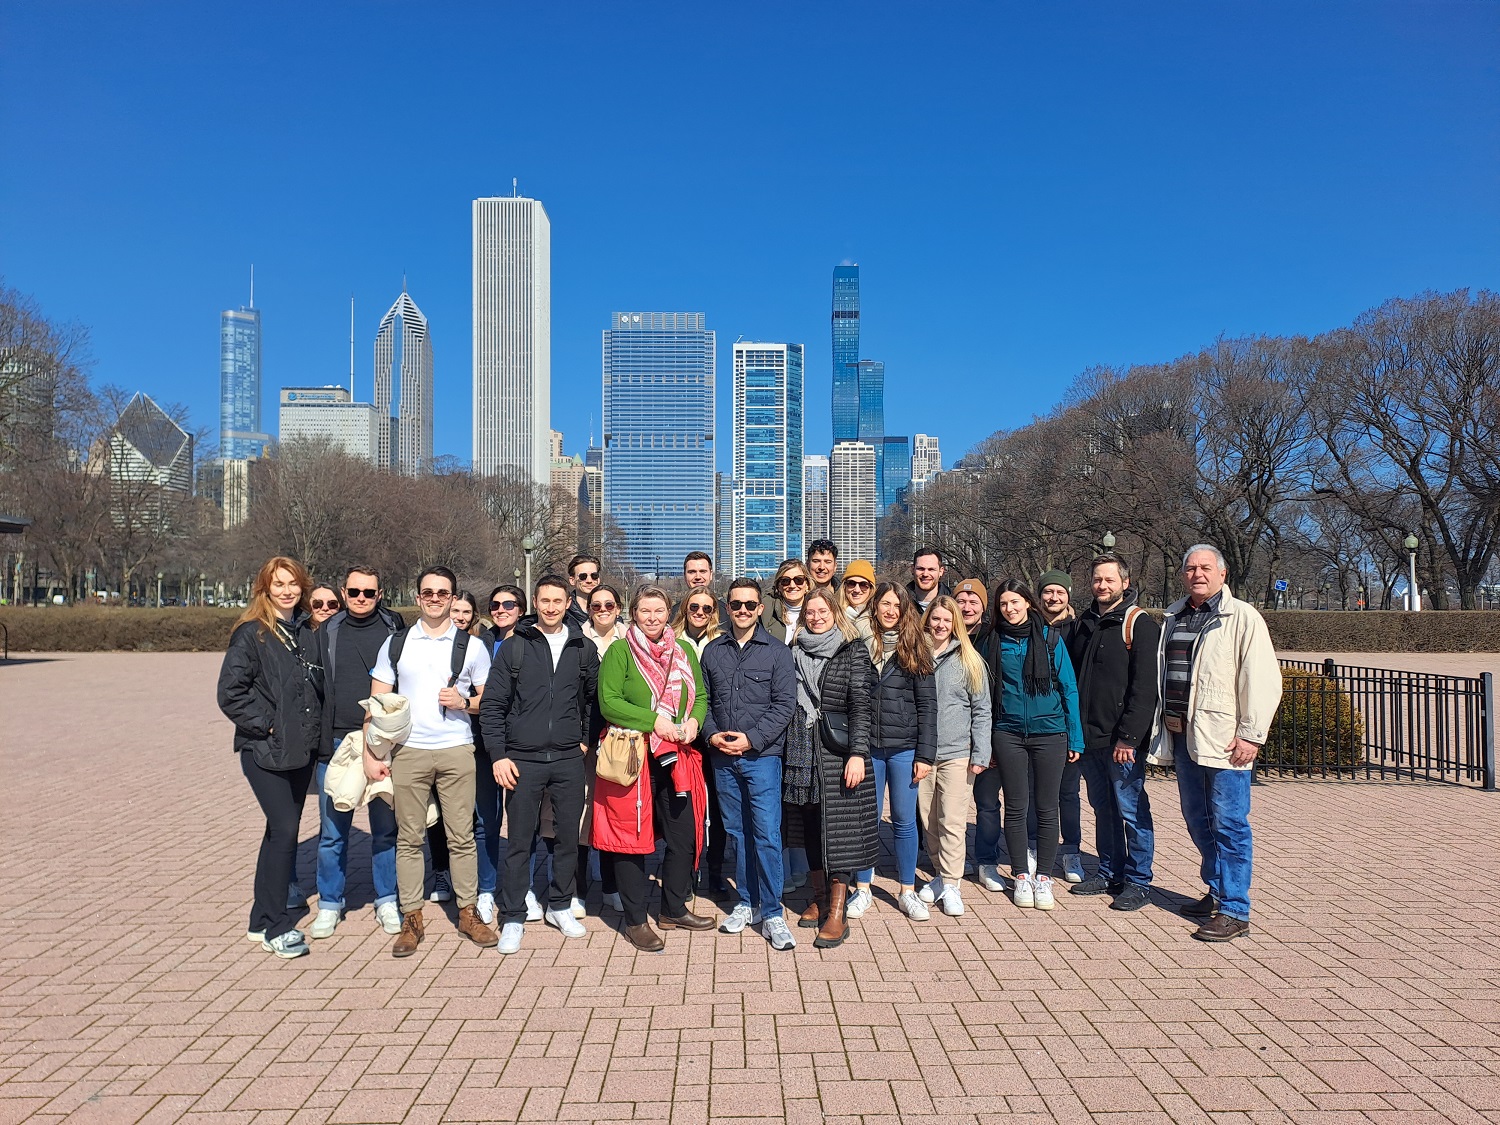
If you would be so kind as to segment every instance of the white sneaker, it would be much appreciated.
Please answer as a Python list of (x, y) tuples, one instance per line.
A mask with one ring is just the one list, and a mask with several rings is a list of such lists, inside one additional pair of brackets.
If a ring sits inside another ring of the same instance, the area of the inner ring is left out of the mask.
[(247, 931), (245, 936), (247, 941), (254, 943), (260, 943), (264, 941), (264, 931)]
[(532, 922), (542, 920), (544, 912), (542, 907), (534, 892), (528, 890), (525, 901), (526, 909), (526, 922)]
[(602, 894), (602, 904), (603, 908), (610, 909), (618, 913), (623, 913), (623, 903), (620, 895), (617, 891), (616, 893)]
[(988, 890), (995, 892), (1002, 892), (1006, 889), (1004, 880), (996, 864), (981, 864), (979, 868), (979, 881)]
[(496, 901), (493, 893), (486, 892), (478, 895), (475, 906), (477, 914), (486, 925), (493, 925), (496, 915)]
[(1017, 907), (1032, 908), (1035, 902), (1034, 891), (1034, 880), (1031, 875), (1024, 873), (1014, 875), (1013, 886), (1013, 902)]
[(847, 917), (859, 918), (873, 906), (873, 897), (868, 888), (858, 888), (846, 901), (845, 913)]
[(501, 955), (508, 955), (520, 951), (524, 930), (523, 923), (509, 922), (503, 925), (498, 943), (498, 950)]
[(443, 902), (452, 901), (453, 895), (450, 874), (447, 870), (434, 872), (433, 890), (429, 896), (429, 900), (435, 902)]
[(912, 920), (922, 921), (929, 920), (930, 913), (927, 907), (913, 891), (905, 891), (900, 894), (897, 902), (898, 908)]
[(1049, 876), (1041, 875), (1034, 878), (1033, 904), (1036, 909), (1045, 910), (1050, 910), (1054, 908), (1053, 880)]
[(1084, 869), (1080, 854), (1076, 852), (1067, 852), (1060, 855), (1060, 860), (1064, 878), (1069, 884), (1077, 884), (1082, 882), (1084, 878)]
[(376, 919), (385, 933), (393, 935), (401, 933), (402, 920), (398, 904), (392, 901), (381, 904), (376, 908), (375, 915)]
[(762, 929), (762, 934), (775, 950), (780, 951), (792, 950), (796, 944), (795, 939), (782, 916), (778, 915), (765, 919)]
[(1029, 874), (1035, 876), (1037, 872), (1037, 856), (1034, 848), (1028, 848), (1027, 859), (1027, 869)]
[(580, 920), (586, 918), (587, 914), (586, 906), (582, 900), (576, 896), (571, 899), (570, 910), (573, 918)]
[(945, 892), (945, 884), (941, 878), (933, 878), (918, 891), (918, 896), (922, 902), (929, 904), (939, 900)]
[(570, 908), (562, 910), (548, 910), (545, 914), (546, 923), (558, 929), (565, 938), (579, 938), (587, 936), (587, 930), (573, 915)]
[(341, 912), (337, 910), (320, 908), (314, 920), (309, 927), (309, 935), (315, 939), (322, 939), (332, 937), (341, 918)]
[(950, 886), (946, 886), (943, 894), (939, 900), (943, 913), (948, 916), (955, 917), (963, 915), (965, 908), (961, 897), (959, 885), (955, 884)]
[(269, 940), (262, 940), (261, 949), (286, 959), (293, 959), (310, 954), (303, 934), (298, 930), (294, 929)]
[(750, 925), (753, 917), (751, 907), (747, 904), (741, 903), (736, 905), (732, 911), (721, 924), (719, 928), (721, 933), (732, 934), (740, 932)]

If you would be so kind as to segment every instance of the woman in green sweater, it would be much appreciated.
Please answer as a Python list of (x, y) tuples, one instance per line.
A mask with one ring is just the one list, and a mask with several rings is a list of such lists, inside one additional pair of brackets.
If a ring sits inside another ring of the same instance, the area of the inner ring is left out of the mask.
[(667, 844), (661, 873), (662, 901), (658, 922), (662, 929), (709, 930), (716, 920), (690, 911), (694, 868), (702, 849), (707, 803), (702, 757), (693, 744), (707, 711), (707, 696), (693, 645), (676, 637), (668, 625), (670, 602), (664, 590), (650, 585), (639, 588), (631, 602), (633, 623), (625, 637), (612, 643), (602, 659), (599, 676), (599, 700), (602, 717), (614, 726), (647, 734), (648, 760), (635, 783), (624, 787), (599, 776), (594, 793), (592, 845), (601, 852), (601, 863), (611, 863), (624, 910), (626, 939), (641, 951), (660, 951), (665, 943), (647, 921), (646, 857), (654, 853), (658, 836)]

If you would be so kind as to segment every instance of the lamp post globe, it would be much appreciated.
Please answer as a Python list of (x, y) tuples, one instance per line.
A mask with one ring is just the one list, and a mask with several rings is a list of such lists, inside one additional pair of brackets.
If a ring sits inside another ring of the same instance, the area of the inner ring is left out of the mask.
[(525, 590), (529, 600), (532, 596), (532, 556), (538, 544), (535, 537), (529, 534), (521, 539), (521, 545), (525, 559)]
[(1413, 534), (1408, 534), (1403, 543), (1409, 555), (1409, 581), (1408, 604), (1411, 611), (1421, 611), (1421, 596), (1418, 588), (1416, 566), (1416, 553), (1419, 546), (1419, 539)]
[(1101, 540), (1101, 544), (1106, 552), (1113, 551), (1117, 541), (1113, 533), (1107, 530)]

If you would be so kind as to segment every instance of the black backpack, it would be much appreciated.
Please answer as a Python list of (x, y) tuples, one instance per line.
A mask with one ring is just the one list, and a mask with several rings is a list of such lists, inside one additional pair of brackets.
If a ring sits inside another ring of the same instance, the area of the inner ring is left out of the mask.
[[(456, 632), (452, 648), (450, 667), (450, 676), (447, 686), (453, 687), (462, 673), (464, 667), (470, 635), (460, 630)], [(406, 637), (412, 627), (408, 626), (398, 632), (393, 633), (390, 640), (389, 659), (393, 672), (399, 677), (398, 665)], [(393, 683), (392, 690), (399, 690), (399, 683)]]

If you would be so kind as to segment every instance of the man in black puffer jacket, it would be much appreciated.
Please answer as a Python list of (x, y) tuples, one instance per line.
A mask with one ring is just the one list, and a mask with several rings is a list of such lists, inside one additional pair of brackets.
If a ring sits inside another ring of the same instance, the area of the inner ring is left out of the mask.
[(1092, 570), (1093, 603), (1064, 629), (1077, 677), (1085, 750), (1080, 765), (1096, 820), (1096, 845), (1100, 860), (1097, 874), (1071, 888), (1071, 893), (1083, 895), (1114, 894), (1113, 909), (1135, 910), (1149, 902), (1155, 835), (1149, 801), (1144, 787), (1145, 749), (1151, 733), (1157, 703), (1159, 623), (1137, 606), (1137, 592), (1130, 587), (1128, 565), (1118, 556), (1106, 554), (1095, 559)]
[(500, 953), (519, 951), (530, 879), (530, 852), (544, 793), (550, 797), (556, 833), (546, 921), (568, 937), (584, 937), (586, 932), (572, 913), (581, 820), (585, 797), (585, 758), (593, 700), (597, 691), (599, 664), (597, 649), (577, 625), (564, 621), (572, 593), (565, 579), (550, 574), (537, 581), (534, 599), (537, 624), (518, 624), (513, 635), (503, 642), (492, 664), (480, 707), (480, 722), (497, 783), (506, 790), (505, 813), (509, 828), (502, 887)]

